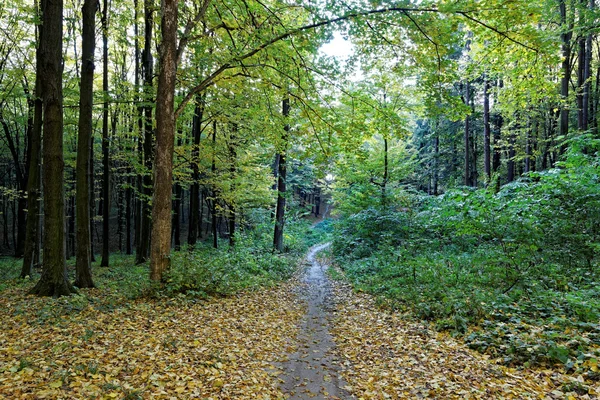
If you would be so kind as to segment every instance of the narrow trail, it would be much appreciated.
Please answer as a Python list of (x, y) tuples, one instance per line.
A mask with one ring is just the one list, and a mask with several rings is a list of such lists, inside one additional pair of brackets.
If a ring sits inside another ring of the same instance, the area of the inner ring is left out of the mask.
[(303, 283), (297, 295), (306, 303), (307, 311), (305, 316), (300, 325), (300, 332), (297, 338), (298, 344), (297, 351), (288, 355), (288, 360), (282, 366), (284, 371), (281, 377), (283, 381), (281, 389), (291, 399), (347, 399), (352, 398), (343, 388), (346, 384), (339, 374), (339, 361), (333, 352), (335, 344), (330, 333), (333, 308), (332, 299), (332, 286), (326, 274), (327, 266), (319, 262), (316, 258), (317, 254), (328, 247), (331, 243), (326, 243), (312, 248), (307, 256), (307, 261), (310, 265), (303, 278)]

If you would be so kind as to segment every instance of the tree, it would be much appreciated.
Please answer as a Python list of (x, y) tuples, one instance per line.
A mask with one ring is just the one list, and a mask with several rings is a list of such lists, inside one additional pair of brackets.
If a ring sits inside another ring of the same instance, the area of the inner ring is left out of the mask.
[(177, 23), (178, 17), (177, 0), (164, 0), (161, 4), (161, 29), (162, 39), (160, 49), (160, 58), (156, 110), (156, 118), (157, 128), (156, 132), (157, 146), (154, 173), (154, 191), (152, 213), (153, 227), (152, 231), (151, 268), (151, 280), (161, 282), (164, 274), (170, 264), (171, 236), (171, 202), (173, 175), (172, 170), (175, 130), (175, 91), (177, 68)]
[[(286, 154), (288, 143), (288, 138), (290, 127), (287, 122), (284, 127), (284, 132), (282, 135), (282, 147), (278, 154), (278, 160), (277, 167), (278, 171), (277, 176), (277, 198), (275, 218), (274, 241), (274, 249), (279, 252), (283, 252), (283, 233), (285, 221), (286, 193), (287, 165), (286, 167)], [(282, 101), (282, 113), (285, 119), (289, 117), (290, 105), (289, 96)]]
[(90, 154), (93, 124), (92, 118), (93, 100), (94, 59), (95, 43), (95, 16), (100, 0), (85, 0), (82, 9), (83, 24), (82, 41), (82, 57), (79, 114), (79, 130), (77, 148), (76, 220), (77, 230), (76, 270), (75, 286), (81, 288), (94, 287), (91, 271), (91, 248), (90, 213), (90, 179), (94, 179), (90, 173)]
[(44, 255), (42, 275), (36, 286), (30, 291), (33, 295), (58, 297), (72, 294), (73, 288), (67, 280), (65, 253), (65, 228), (63, 175), (64, 171), (63, 138), (63, 113), (62, 74), (63, 0), (45, 0), (42, 7), (43, 34), (40, 40), (40, 67), (44, 118), (43, 125), (43, 133), (44, 229), (44, 236), (43, 245)]
[(108, 91), (109, 87), (108, 76), (108, 0), (104, 0), (103, 4), (102, 19), (103, 43), (103, 116), (102, 139), (102, 165), (103, 169), (102, 188), (102, 215), (103, 219), (102, 230), (102, 255), (101, 266), (105, 267), (109, 266), (110, 214), (110, 179), (109, 136), (108, 119), (109, 121), (109, 96)]

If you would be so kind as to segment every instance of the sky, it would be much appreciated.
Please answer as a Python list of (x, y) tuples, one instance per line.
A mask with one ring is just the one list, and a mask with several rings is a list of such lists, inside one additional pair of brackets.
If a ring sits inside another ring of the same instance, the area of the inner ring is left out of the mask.
[(319, 51), (326, 55), (338, 57), (344, 60), (354, 53), (354, 45), (347, 40), (345, 40), (340, 32), (334, 32), (332, 40), (321, 47)]

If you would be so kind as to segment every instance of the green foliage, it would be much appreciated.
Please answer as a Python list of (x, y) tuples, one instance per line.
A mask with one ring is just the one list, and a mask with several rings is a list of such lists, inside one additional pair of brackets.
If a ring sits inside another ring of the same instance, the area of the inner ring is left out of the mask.
[(291, 220), (286, 223), (285, 236), (285, 252), (281, 254), (272, 251), (272, 223), (266, 222), (244, 232), (239, 236), (234, 248), (215, 249), (205, 244), (192, 250), (173, 253), (171, 268), (167, 276), (167, 284), (163, 291), (169, 295), (180, 293), (201, 297), (230, 295), (242, 290), (251, 289), (275, 284), (290, 277), (296, 269), (297, 263), (308, 247), (320, 241), (325, 235), (321, 229), (312, 229), (306, 220)]
[(590, 150), (595, 142), (587, 140), (588, 154), (573, 152), (559, 168), (529, 175), (504, 187), (497, 193), (484, 189), (457, 189), (436, 197), (413, 197), (412, 207), (369, 208), (352, 215), (345, 216), (337, 222), (333, 250), (348, 279), (358, 288), (375, 294), (392, 307), (410, 311), (418, 318), (431, 321), (437, 329), (463, 334), (471, 347), (502, 358), (507, 363), (549, 364), (560, 363), (568, 369), (578, 368), (595, 346), (600, 345), (600, 331), (597, 325), (600, 314), (598, 260), (598, 245), (600, 230), (600, 168)]

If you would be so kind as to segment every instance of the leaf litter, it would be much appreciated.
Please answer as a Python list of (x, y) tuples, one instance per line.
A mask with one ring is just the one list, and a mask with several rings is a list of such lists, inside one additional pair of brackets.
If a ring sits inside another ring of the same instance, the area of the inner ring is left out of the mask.
[[(55, 299), (29, 297), (22, 286), (0, 292), (0, 398), (21, 399), (148, 399), (283, 399), (291, 396), (281, 388), (282, 366), (298, 348), (297, 340), (302, 319), (306, 318), (306, 301), (299, 301), (297, 294), (303, 284), (297, 277), (275, 287), (202, 301), (185, 298), (124, 300), (118, 304), (106, 301), (108, 288), (87, 290), (85, 296)], [(332, 315), (328, 328), (336, 347), (332, 350), (339, 361), (344, 391), (359, 399), (404, 399), (427, 398), (450, 399), (595, 399), (600, 391), (599, 383), (586, 381), (580, 376), (569, 376), (552, 369), (515, 369), (500, 365), (486, 355), (475, 352), (447, 334), (433, 331), (423, 324), (377, 306), (370, 295), (354, 292), (348, 284), (336, 280), (332, 285)]]
[(600, 390), (598, 382), (585, 382), (582, 376), (570, 376), (553, 369), (516, 369), (503, 366), (488, 356), (476, 352), (448, 334), (434, 331), (422, 323), (412, 321), (401, 314), (392, 312), (377, 306), (372, 296), (354, 292), (348, 284), (337, 281), (333, 286), (337, 302), (336, 319), (332, 331), (344, 368), (342, 375), (352, 385), (347, 389), (360, 399), (415, 399), (422, 398), (457, 399), (596, 399)]
[[(41, 312), (47, 308), (64, 309), (73, 299), (42, 299), (26, 296), (22, 289), (7, 290), (0, 294), (0, 371), (0, 398), (23, 399), (62, 399), (85, 398), (105, 399), (188, 398), (218, 399), (241, 398), (282, 398), (276, 376), (270, 373), (271, 363), (282, 356), (297, 333), (297, 323), (302, 312), (290, 290), (291, 282), (278, 287), (198, 302), (187, 299), (161, 300), (137, 300), (125, 306), (102, 312), (90, 304), (78, 312), (56, 313), (55, 318), (40, 321)], [(102, 295), (98, 288), (88, 292), (89, 296)]]

